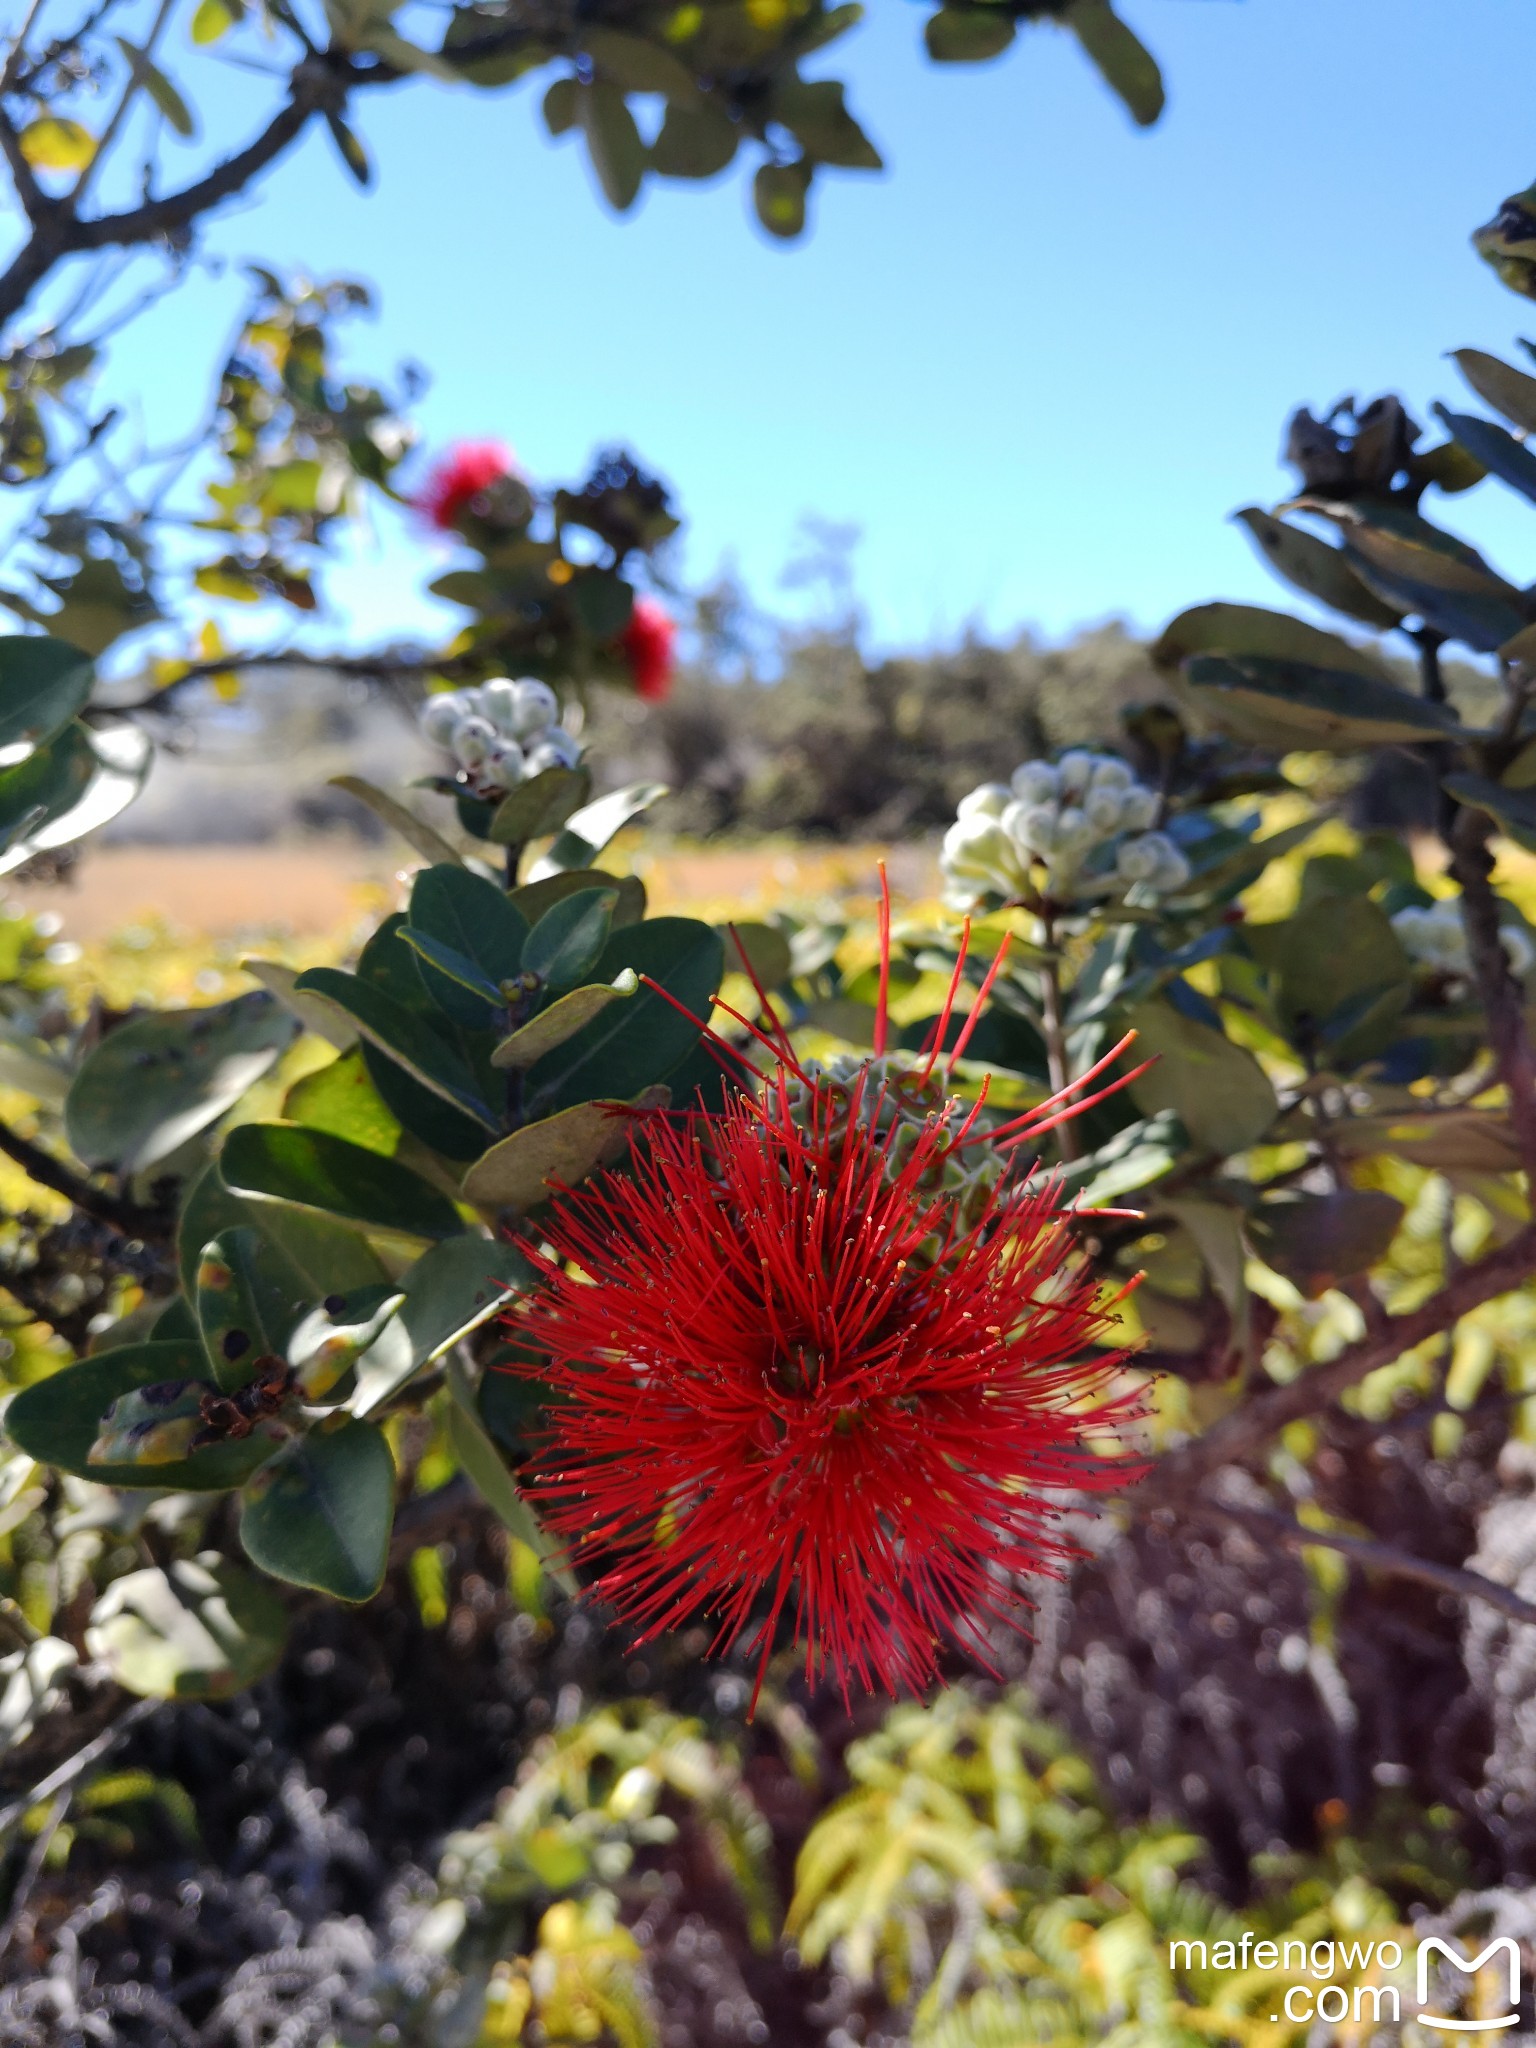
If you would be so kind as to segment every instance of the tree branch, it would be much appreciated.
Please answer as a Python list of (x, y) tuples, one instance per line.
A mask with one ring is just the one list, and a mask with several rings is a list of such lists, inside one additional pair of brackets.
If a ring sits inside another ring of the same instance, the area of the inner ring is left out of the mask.
[(84, 1213), (126, 1235), (136, 1235), (153, 1220), (135, 1206), (99, 1188), (0, 1121), (0, 1150), (11, 1158), (34, 1182), (55, 1192)]
[(1522, 993), (1513, 976), (1500, 933), (1499, 900), (1490, 882), (1495, 862), (1490, 843), (1495, 827), (1490, 814), (1468, 805), (1458, 811), (1452, 826), (1450, 872), (1461, 888), (1461, 916), (1475, 980), (1487, 1020), (1489, 1045), (1509, 1097), (1509, 1113), (1531, 1192), (1536, 1195), (1536, 1059), (1524, 1025)]
[(174, 236), (242, 189), (291, 145), (317, 111), (340, 112), (352, 87), (389, 81), (396, 75), (385, 66), (358, 69), (344, 52), (317, 58), (306, 57), (290, 76), (290, 99), (254, 141), (182, 190), (117, 213), (80, 221), (66, 206), (51, 207), (36, 223), (34, 233), (0, 279), (0, 325), (10, 321), (23, 309), (35, 289), (60, 262), (80, 253), (111, 246), (137, 246)]
[(1421, 1583), (1464, 1600), (1478, 1600), (1525, 1624), (1536, 1625), (1536, 1606), (1504, 1584), (1469, 1569), (1439, 1564), (1382, 1541), (1310, 1528), (1283, 1514), (1205, 1500), (1200, 1507), (1296, 1552), (1316, 1545), (1342, 1553), (1365, 1568)]
[(1469, 1311), (1522, 1285), (1536, 1269), (1536, 1226), (1527, 1226), (1499, 1250), (1460, 1270), (1427, 1302), (1407, 1315), (1383, 1317), (1374, 1329), (1331, 1362), (1303, 1372), (1295, 1381), (1254, 1396), (1197, 1439), (1165, 1455), (1127, 1496), (1127, 1503), (1138, 1515), (1183, 1501), (1221, 1467), (1246, 1461), (1287, 1425), (1328, 1406), (1371, 1373), (1433, 1337), (1446, 1333)]

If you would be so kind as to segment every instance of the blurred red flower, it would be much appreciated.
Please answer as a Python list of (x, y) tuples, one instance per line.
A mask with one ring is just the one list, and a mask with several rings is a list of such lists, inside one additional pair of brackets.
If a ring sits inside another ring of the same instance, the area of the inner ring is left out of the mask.
[(674, 673), (674, 645), (677, 627), (659, 604), (645, 597), (636, 597), (629, 621), (619, 639), (619, 645), (634, 682), (637, 695), (649, 702), (663, 701), (669, 692)]
[(424, 485), (411, 502), (439, 530), (451, 531), (464, 511), (477, 496), (514, 472), (514, 460), (509, 450), (495, 441), (457, 443), (432, 469)]
[(1072, 1552), (1050, 1492), (1128, 1484), (1140, 1468), (1092, 1446), (1133, 1413), (1133, 1398), (1111, 1390), (1124, 1354), (1100, 1349), (1114, 1321), (1061, 1213), (1053, 1183), (996, 1175), (969, 1209), (952, 1192), (969, 1146), (1006, 1149), (1071, 1114), (1057, 1099), (988, 1133), (951, 1101), (929, 1114), (931, 1068), (898, 1070), (877, 1056), (844, 1081), (800, 1067), (781, 1032), (763, 1095), (737, 1093), (721, 1112), (643, 1121), (629, 1171), (560, 1191), (543, 1224), (545, 1286), (512, 1321), (520, 1344), (545, 1354), (535, 1370), (557, 1395), (531, 1474), (532, 1497), (573, 1561), (597, 1568), (594, 1590), (646, 1639), (707, 1613), (717, 1651), (745, 1636), (758, 1648), (758, 1685), (784, 1619), (806, 1648), (807, 1675), (895, 1691), (932, 1680), (945, 1639), (987, 1663), (986, 1623), (1017, 1621), (1007, 1574), (1053, 1573)]

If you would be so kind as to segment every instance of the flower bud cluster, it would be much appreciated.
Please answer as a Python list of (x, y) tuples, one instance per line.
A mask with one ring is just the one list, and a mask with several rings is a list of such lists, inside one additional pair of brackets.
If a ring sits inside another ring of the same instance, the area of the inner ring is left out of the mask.
[[(822, 1061), (805, 1062), (805, 1082), (785, 1071), (782, 1083), (790, 1116), (800, 1127), (837, 1146), (854, 1123), (888, 1140), (884, 1178), (891, 1183), (899, 1177), (924, 1131), (934, 1128), (956, 1137), (970, 1113), (970, 1105), (953, 1097), (941, 1069), (925, 1074), (915, 1057), (838, 1054)], [(963, 1149), (938, 1149), (920, 1185), (924, 1192), (952, 1203), (957, 1231), (975, 1225), (1007, 1167), (1006, 1157), (979, 1138)], [(920, 1256), (931, 1259), (940, 1255), (937, 1235), (919, 1248)]]
[[(1456, 980), (1470, 979), (1472, 972), (1471, 958), (1457, 898), (1446, 898), (1426, 907), (1408, 907), (1392, 915), (1391, 924), (1405, 952), (1415, 964)], [(1523, 979), (1536, 961), (1536, 948), (1525, 931), (1516, 926), (1503, 926), (1499, 935), (1511, 970), (1517, 979)]]
[(989, 895), (1023, 901), (1038, 893), (1030, 871), (1038, 864), (1046, 870), (1043, 893), (1060, 902), (1085, 893), (1113, 893), (1137, 886), (1165, 895), (1189, 882), (1190, 865), (1168, 834), (1152, 829), (1159, 801), (1120, 758), (1079, 749), (1066, 752), (1056, 763), (1029, 761), (1016, 770), (1009, 785), (985, 784), (963, 798), (940, 851), (947, 905), (968, 911)]
[(559, 703), (553, 691), (539, 680), (496, 678), (480, 686), (433, 695), (422, 705), (418, 721), (429, 740), (450, 753), (475, 789), (507, 792), (550, 766), (573, 767), (580, 756), (577, 742), (559, 723)]

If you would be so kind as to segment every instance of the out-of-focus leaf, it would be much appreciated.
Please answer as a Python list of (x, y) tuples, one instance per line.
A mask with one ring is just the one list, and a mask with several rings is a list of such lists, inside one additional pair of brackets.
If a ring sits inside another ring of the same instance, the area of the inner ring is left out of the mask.
[(1437, 403), (1433, 409), (1446, 428), (1488, 472), (1530, 500), (1536, 501), (1536, 457), (1503, 426), (1474, 416), (1450, 411)]
[(1270, 566), (1296, 589), (1327, 606), (1380, 631), (1395, 627), (1403, 612), (1373, 595), (1350, 568), (1341, 549), (1256, 507), (1247, 507), (1233, 515), (1246, 526)]
[(646, 167), (647, 152), (622, 89), (601, 79), (578, 87), (577, 113), (594, 171), (606, 200), (617, 212), (627, 211), (637, 197)]
[(1137, 1058), (1154, 1058), (1158, 1063), (1133, 1084), (1130, 1092), (1139, 1109), (1151, 1116), (1163, 1110), (1175, 1113), (1195, 1143), (1223, 1157), (1248, 1149), (1268, 1130), (1279, 1111), (1272, 1085), (1254, 1057), (1211, 1025), (1184, 1014), (1167, 1000), (1139, 1004), (1126, 1021), (1138, 1032)]
[(89, 657), (66, 642), (41, 635), (0, 635), (0, 769), (13, 767), (63, 730), (84, 706), (91, 693), (95, 670)]
[(540, 881), (563, 871), (588, 868), (620, 829), (669, 792), (664, 784), (642, 781), (604, 796), (570, 815), (551, 847), (530, 870), (529, 881)]
[(432, 828), (420, 820), (404, 805), (363, 778), (351, 775), (329, 777), (329, 784), (353, 796), (384, 823), (392, 828), (429, 862), (456, 866), (460, 864), (451, 846)]
[(1248, 1221), (1248, 1234), (1258, 1257), (1288, 1279), (1309, 1299), (1314, 1299), (1342, 1281), (1366, 1271), (1386, 1255), (1403, 1214), (1402, 1202), (1381, 1191), (1346, 1188), (1324, 1194), (1286, 1194), (1266, 1200)]
[(111, 1165), (126, 1175), (141, 1172), (223, 1115), (271, 1066), (297, 1033), (293, 1021), (265, 992), (253, 992), (209, 1008), (159, 1012), (130, 1020), (103, 1038), (79, 1069), (68, 1096), (64, 1121), (72, 1150), (90, 1166)]
[(22, 154), (34, 169), (48, 171), (80, 171), (90, 164), (95, 154), (96, 140), (82, 124), (71, 119), (45, 115), (32, 121), (20, 130), (17, 140)]
[(803, 159), (789, 164), (766, 163), (760, 166), (754, 177), (754, 203), (760, 224), (777, 239), (795, 239), (805, 228), (807, 198), (811, 181), (811, 167)]
[(1185, 682), (1190, 701), (1224, 730), (1249, 743), (1286, 749), (1312, 747), (1342, 752), (1460, 735), (1462, 729), (1454, 714), (1445, 707), (1359, 673), (1321, 669), (1296, 661), (1253, 656), (1233, 657), (1200, 654), (1185, 664)]
[(1015, 24), (1011, 15), (998, 5), (949, 4), (941, 7), (925, 24), (924, 37), (929, 56), (939, 63), (960, 63), (988, 61), (1005, 51), (1015, 39)]
[(730, 164), (738, 147), (739, 132), (734, 122), (719, 108), (706, 104), (696, 107), (670, 105), (651, 151), (651, 166), (659, 175), (673, 178), (706, 179), (715, 176)]
[(276, 1667), (287, 1638), (287, 1615), (280, 1596), (231, 1561), (212, 1551), (133, 1572), (114, 1580), (96, 1602), (85, 1634), (88, 1651), (126, 1689), (144, 1696), (168, 1699), (223, 1699), (237, 1693)]
[(1107, 85), (1116, 93), (1139, 126), (1150, 126), (1158, 120), (1166, 100), (1161, 73), (1151, 54), (1105, 0), (1071, 0), (1060, 18), (1073, 30)]
[(1295, 663), (1331, 672), (1350, 673), (1389, 685), (1389, 674), (1376, 656), (1330, 632), (1284, 614), (1259, 607), (1218, 601), (1190, 608), (1172, 619), (1150, 651), (1158, 666), (1172, 668), (1198, 655), (1219, 655), (1235, 659), (1253, 657)]
[(1523, 432), (1536, 432), (1536, 378), (1483, 351), (1466, 348), (1452, 352), (1452, 357), (1475, 392)]

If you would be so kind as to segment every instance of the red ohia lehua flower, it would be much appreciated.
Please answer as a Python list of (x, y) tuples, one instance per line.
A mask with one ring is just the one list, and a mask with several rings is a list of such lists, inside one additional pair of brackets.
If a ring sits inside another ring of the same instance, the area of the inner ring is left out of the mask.
[(412, 500), (415, 509), (440, 530), (451, 531), (474, 499), (516, 471), (511, 451), (495, 440), (457, 443), (431, 470), (425, 483)]
[(668, 695), (674, 673), (674, 647), (676, 626), (659, 604), (645, 597), (636, 597), (630, 618), (617, 643), (632, 677), (637, 695), (647, 701), (660, 702)]
[[(762, 991), (764, 1031), (735, 1015), (773, 1056), (770, 1071), (719, 1111), (637, 1121), (632, 1168), (558, 1193), (544, 1222), (543, 1287), (511, 1321), (558, 1397), (529, 1477), (534, 1500), (573, 1561), (598, 1567), (594, 1588), (644, 1640), (705, 1613), (714, 1619), (716, 1651), (748, 1634), (759, 1648), (757, 1686), (786, 1620), (806, 1647), (807, 1679), (915, 1690), (934, 1678), (945, 1638), (988, 1665), (986, 1622), (1018, 1622), (1009, 1575), (1054, 1571), (1071, 1554), (1050, 1491), (1107, 1489), (1137, 1476), (1133, 1461), (1091, 1447), (1135, 1413), (1135, 1396), (1112, 1391), (1125, 1354), (1091, 1351), (1115, 1320), (1075, 1246), (1052, 1183), (1016, 1174), (1013, 1152), (1134, 1077), (1082, 1095), (1124, 1049), (1124, 1042), (1062, 1094), (987, 1131), (982, 1108), (943, 1097), (1007, 949), (998, 953), (941, 1074), (935, 1072), (964, 967), (964, 946), (927, 1056), (901, 1070), (885, 1055), (889, 900), (881, 918), (881, 996), (875, 1056), (837, 1072), (802, 1066)], [(746, 1059), (710, 1034), (721, 1059)]]

